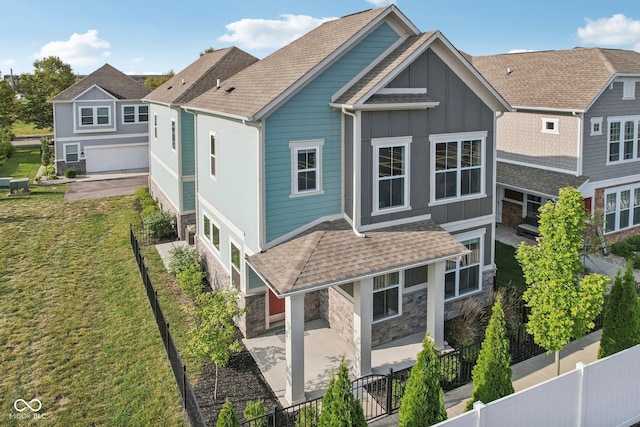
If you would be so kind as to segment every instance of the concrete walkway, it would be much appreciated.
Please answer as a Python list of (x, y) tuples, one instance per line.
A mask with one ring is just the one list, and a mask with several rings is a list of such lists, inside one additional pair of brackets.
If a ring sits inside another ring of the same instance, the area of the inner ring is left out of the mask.
[[(555, 354), (542, 354), (512, 366), (512, 381), (515, 391), (520, 391), (556, 377)], [(561, 359), (560, 364), (561, 374), (574, 370), (578, 362), (588, 364), (596, 361), (601, 331), (597, 331), (579, 340), (568, 343), (561, 352)], [(465, 385), (444, 394), (445, 405), (449, 419), (463, 413), (468, 399), (470, 399), (473, 389), (473, 383)], [(381, 427), (398, 426), (398, 412), (391, 415), (369, 423), (370, 426)]]

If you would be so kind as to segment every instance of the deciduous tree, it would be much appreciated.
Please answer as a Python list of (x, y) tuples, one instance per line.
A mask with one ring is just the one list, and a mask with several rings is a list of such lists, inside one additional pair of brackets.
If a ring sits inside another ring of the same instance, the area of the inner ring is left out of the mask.
[(439, 382), (439, 359), (431, 337), (427, 333), (423, 341), (423, 348), (417, 357), (416, 363), (412, 368), (400, 405), (398, 427), (422, 427), (432, 425), (447, 419), (446, 409), (444, 405), (444, 394)]
[(509, 350), (509, 342), (506, 336), (506, 325), (504, 312), (502, 308), (502, 295), (499, 294), (493, 307), (491, 316), (477, 361), (472, 373), (474, 387), (471, 398), (467, 403), (466, 410), (472, 410), (474, 402), (479, 401), (485, 404), (513, 393), (514, 389), (511, 380), (512, 370), (510, 366), (511, 358)]
[(175, 74), (173, 70), (170, 70), (169, 72), (163, 75), (153, 76), (147, 77), (142, 84), (151, 90), (155, 90), (156, 88), (160, 86), (174, 76)]
[(609, 278), (596, 273), (584, 276), (580, 258), (580, 253), (584, 245), (582, 233), (585, 225), (586, 215), (581, 193), (575, 189), (568, 187), (560, 190), (557, 202), (549, 201), (540, 208), (539, 235), (536, 245), (529, 245), (523, 242), (519, 247), (516, 256), (523, 269), (525, 280), (528, 286), (522, 297), (531, 311), (527, 325), (527, 331), (533, 335), (535, 342), (550, 352), (556, 352), (556, 371), (559, 376), (560, 370), (559, 353), (563, 346), (572, 339), (580, 338), (594, 326), (593, 320), (602, 309), (604, 291)]
[(19, 110), (19, 105), (15, 98), (15, 92), (5, 79), (0, 82), (0, 129), (10, 129), (17, 118), (17, 114)]
[(635, 288), (635, 280), (631, 266), (628, 266), (625, 273), (622, 277), (618, 274), (610, 292), (605, 310), (603, 322), (603, 327), (598, 354), (598, 358), (603, 358), (623, 350), (634, 346), (640, 343), (640, 301), (637, 296)]

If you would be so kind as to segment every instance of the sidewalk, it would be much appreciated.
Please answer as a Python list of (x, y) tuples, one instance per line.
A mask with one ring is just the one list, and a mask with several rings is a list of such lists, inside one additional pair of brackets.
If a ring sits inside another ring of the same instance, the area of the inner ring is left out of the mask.
[[(512, 381), (515, 391), (520, 391), (555, 377), (556, 373), (554, 354), (542, 354), (512, 366)], [(561, 374), (574, 370), (577, 362), (588, 364), (596, 361), (601, 331), (596, 331), (579, 340), (573, 341), (565, 346), (561, 353)], [(473, 384), (471, 383), (446, 393), (443, 397), (449, 420), (463, 413), (468, 399), (470, 398), (473, 390)], [(398, 412), (391, 415), (369, 423), (370, 426), (381, 427), (390, 427), (398, 425)]]

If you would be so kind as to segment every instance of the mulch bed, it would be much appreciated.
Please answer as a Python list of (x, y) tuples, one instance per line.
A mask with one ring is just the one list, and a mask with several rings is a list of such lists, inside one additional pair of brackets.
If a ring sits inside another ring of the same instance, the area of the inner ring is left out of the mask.
[[(225, 397), (230, 399), (240, 420), (245, 420), (242, 414), (247, 403), (251, 401), (263, 400), (266, 406), (271, 409), (275, 406), (281, 407), (278, 400), (264, 378), (255, 361), (247, 349), (243, 345), (243, 350), (239, 353), (232, 356), (228, 364), (218, 369), (218, 379), (217, 400), (214, 399), (215, 365), (211, 364), (205, 365), (200, 376), (196, 379), (190, 379), (195, 383), (193, 388), (198, 400), (198, 404), (206, 422), (207, 426), (215, 426), (218, 415), (225, 401)], [(241, 338), (239, 330), (237, 338)]]

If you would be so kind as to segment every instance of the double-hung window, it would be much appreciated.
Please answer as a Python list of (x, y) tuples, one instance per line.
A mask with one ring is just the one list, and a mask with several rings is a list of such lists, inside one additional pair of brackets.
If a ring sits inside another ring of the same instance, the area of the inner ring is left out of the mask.
[(373, 213), (385, 213), (389, 211), (409, 209), (410, 145), (413, 137), (398, 137), (396, 138), (381, 138), (372, 140), (373, 152), (373, 166), (374, 198)]
[(80, 126), (88, 126), (109, 125), (111, 124), (110, 117), (110, 107), (106, 106), (102, 107), (80, 107)]
[(204, 236), (207, 240), (211, 241), (211, 222), (209, 218), (205, 215), (203, 217), (203, 232)]
[(399, 272), (393, 272), (379, 276), (373, 277), (373, 322), (397, 316), (401, 314), (401, 287), (400, 278), (401, 276)]
[(640, 116), (631, 116), (627, 117), (610, 117), (608, 120), (608, 163), (613, 163), (638, 160), (640, 159)]
[(171, 147), (174, 151), (176, 148), (176, 121), (172, 119), (171, 122)]
[(79, 144), (75, 143), (70, 143), (72, 144), (64, 144), (64, 158), (66, 163), (71, 163), (80, 161), (79, 160), (80, 151), (79, 148)]
[(209, 140), (209, 145), (210, 167), (210, 174), (214, 179), (217, 175), (217, 147), (216, 134), (210, 131)]
[(445, 282), (445, 298), (454, 298), (481, 289), (481, 255), (482, 257), (481, 245), (482, 239), (479, 237), (460, 242), (465, 245), (471, 252), (463, 256), (458, 261), (450, 260), (446, 261)]
[(432, 170), (431, 199), (436, 202), (459, 198), (470, 198), (483, 195), (485, 191), (485, 140), (488, 132), (474, 132), (470, 133), (430, 135), (432, 162)]
[(219, 251), (220, 249), (220, 228), (206, 215), (204, 215), (203, 222), (203, 233), (205, 238), (210, 241), (214, 248)]
[(605, 192), (605, 204), (604, 208), (605, 216), (605, 233), (610, 233), (626, 229), (631, 227), (640, 226), (640, 185), (628, 186), (610, 189)]
[(139, 123), (148, 122), (148, 105), (126, 105), (122, 107), (123, 121), (125, 123)]
[(304, 141), (292, 141), (288, 143), (291, 150), (291, 167), (292, 175), (291, 196), (317, 194), (322, 192), (322, 149), (324, 144), (324, 140), (308, 140)]
[(153, 127), (154, 133), (154, 139), (157, 140), (158, 138), (158, 119), (157, 114), (154, 113)]
[(232, 286), (240, 290), (241, 288), (241, 252), (237, 245), (232, 242), (230, 244), (231, 266), (231, 282)]

